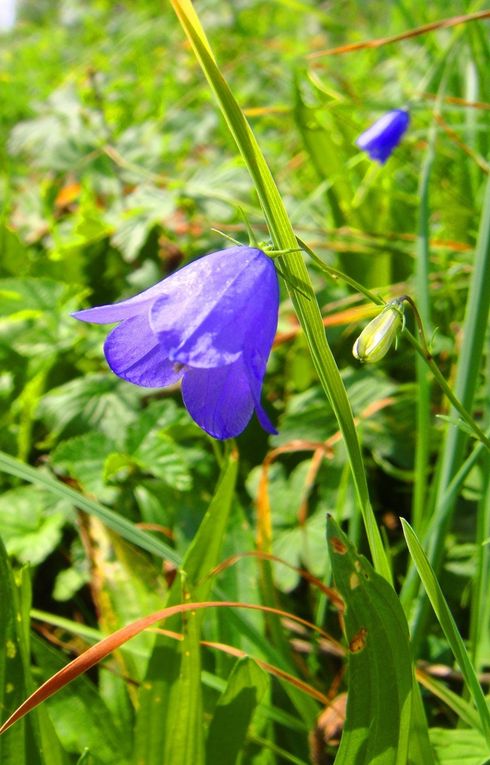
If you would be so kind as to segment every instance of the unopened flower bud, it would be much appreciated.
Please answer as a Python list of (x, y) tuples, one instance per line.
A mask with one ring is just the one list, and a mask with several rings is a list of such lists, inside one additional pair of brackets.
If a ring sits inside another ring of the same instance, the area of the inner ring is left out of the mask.
[(369, 323), (362, 332), (354, 344), (353, 349), (353, 355), (362, 362), (369, 363), (373, 363), (377, 362), (385, 356), (403, 326), (403, 301), (399, 299), (395, 299), (386, 305), (382, 312)]

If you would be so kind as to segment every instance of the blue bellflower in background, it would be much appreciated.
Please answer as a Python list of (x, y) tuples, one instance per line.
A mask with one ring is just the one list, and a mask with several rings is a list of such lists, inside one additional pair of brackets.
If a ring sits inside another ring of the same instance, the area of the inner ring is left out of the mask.
[(410, 114), (405, 110), (397, 109), (389, 112), (380, 118), (357, 138), (355, 142), (358, 147), (367, 152), (371, 159), (384, 164), (401, 140), (408, 127), (410, 120)]
[(209, 254), (191, 263), (142, 293), (121, 302), (80, 311), (71, 315), (80, 320), (100, 324), (119, 322), (106, 338), (104, 352), (109, 366), (116, 375), (134, 384), (146, 387), (166, 387), (182, 380), (182, 394), (185, 406), (196, 423), (211, 436), (220, 439), (235, 437), (243, 431), (255, 411), (262, 427), (271, 434), (276, 432), (261, 405), (261, 390), (267, 362), (277, 327), (279, 298), (279, 285), (273, 261), (258, 248), (238, 246)]

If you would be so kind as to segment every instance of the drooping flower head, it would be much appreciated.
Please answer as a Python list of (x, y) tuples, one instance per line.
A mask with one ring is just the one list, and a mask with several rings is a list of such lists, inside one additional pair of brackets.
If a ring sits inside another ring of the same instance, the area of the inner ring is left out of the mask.
[(82, 310), (71, 315), (80, 320), (101, 324), (118, 322), (118, 326), (111, 330), (105, 341), (104, 352), (109, 366), (116, 375), (134, 384), (146, 387), (164, 387), (182, 381), (182, 396), (187, 410), (198, 425), (215, 438), (224, 439), (236, 436), (243, 431), (255, 411), (262, 427), (270, 433), (276, 433), (260, 402), (262, 382), (277, 325), (279, 297), (279, 285), (273, 261), (258, 248), (239, 246), (212, 253), (193, 262), (138, 295), (118, 303)]
[(367, 152), (370, 158), (384, 164), (387, 160), (400, 141), (408, 127), (410, 120), (410, 116), (407, 110), (397, 109), (389, 112), (380, 118), (357, 138), (355, 142), (360, 149)]

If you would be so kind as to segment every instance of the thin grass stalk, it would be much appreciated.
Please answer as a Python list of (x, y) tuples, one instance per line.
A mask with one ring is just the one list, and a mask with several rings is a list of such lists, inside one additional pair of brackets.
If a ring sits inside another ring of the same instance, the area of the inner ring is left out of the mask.
[[(490, 310), (490, 176), (486, 184), (478, 237), (475, 253), (475, 261), (468, 294), (463, 330), (464, 341), (458, 366), (455, 387), (455, 394), (466, 410), (471, 411), (477, 386)], [(445, 498), (446, 491), (463, 460), (468, 438), (467, 432), (456, 425), (448, 425), (441, 457), (441, 464), (434, 512), (431, 525), (431, 533), (426, 537), (425, 542), (429, 561), (437, 573), (440, 567), (444, 553), (444, 541), (450, 527), (455, 506), (455, 497), (449, 503)], [(412, 637), (416, 650), (423, 636), (429, 611), (427, 597), (422, 597), (416, 606), (412, 630)], [(449, 416), (457, 418), (457, 410), (451, 407)]]
[[(431, 315), (429, 285), (430, 243), (430, 210), (429, 193), (430, 181), (435, 152), (436, 129), (433, 121), (429, 134), (428, 147), (420, 174), (419, 191), (420, 200), (415, 268), (415, 286), (418, 310), (426, 332), (430, 334)], [(416, 440), (414, 489), (412, 507), (412, 519), (415, 530), (420, 533), (423, 526), (429, 466), (430, 440), (430, 381), (425, 361), (417, 354), (416, 365), (417, 397), (416, 402)]]
[[(471, 658), (477, 672), (481, 671), (488, 657), (485, 654), (485, 648), (490, 630), (490, 599), (488, 595), (488, 588), (490, 581), (490, 544), (485, 543), (490, 533), (490, 455), (487, 451), (483, 456), (480, 466), (480, 471), (482, 491), (478, 504), (476, 526), (476, 571), (472, 583), (472, 590), (469, 634)], [(490, 347), (490, 332), (487, 341), (488, 353), (487, 357), (486, 370), (487, 393), (485, 403), (486, 423), (490, 422)]]
[[(350, 405), (343, 382), (326, 338), (320, 311), (307, 269), (301, 255), (295, 251), (278, 259), (280, 268), (287, 278), (287, 287), (305, 335), (320, 382), (332, 406), (345, 442), (357, 495), (375, 568), (390, 582), (391, 572), (370, 502), (364, 465)], [(190, 0), (171, 0), (173, 7), (209, 83), (217, 99), (226, 122), (251, 175), (274, 245), (279, 250), (293, 250), (297, 248), (296, 238), (282, 200), (265, 159), (246, 119), (216, 64), (211, 48)], [(301, 289), (291, 289), (291, 285), (296, 285)]]

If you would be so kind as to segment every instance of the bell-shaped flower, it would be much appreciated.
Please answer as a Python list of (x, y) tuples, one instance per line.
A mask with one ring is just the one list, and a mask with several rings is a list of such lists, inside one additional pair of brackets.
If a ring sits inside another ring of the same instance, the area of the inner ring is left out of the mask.
[(403, 327), (404, 318), (403, 313), (403, 299), (397, 298), (388, 303), (379, 315), (374, 318), (364, 329), (355, 342), (352, 350), (354, 357), (365, 363), (374, 363), (382, 359), (386, 354), (393, 343), (396, 342), (398, 334)]
[(267, 362), (277, 327), (279, 296), (278, 279), (273, 261), (259, 249), (245, 246), (239, 246), (212, 253), (193, 262), (138, 295), (118, 303), (78, 311), (72, 315), (79, 320), (101, 324), (118, 322), (118, 326), (111, 330), (105, 341), (104, 352), (109, 366), (116, 375), (134, 384), (146, 387), (163, 387), (175, 384), (182, 378), (182, 394), (185, 406), (196, 423), (209, 434), (219, 439), (231, 438), (242, 432), (255, 412), (262, 427), (270, 433), (276, 433), (261, 404), (261, 390)]
[(358, 147), (367, 152), (370, 158), (384, 164), (401, 140), (409, 125), (410, 120), (410, 116), (407, 110), (396, 109), (389, 112), (380, 118), (357, 138), (355, 142)]

